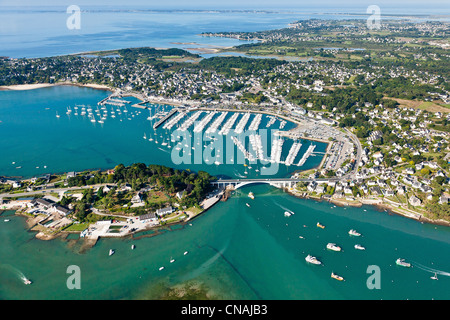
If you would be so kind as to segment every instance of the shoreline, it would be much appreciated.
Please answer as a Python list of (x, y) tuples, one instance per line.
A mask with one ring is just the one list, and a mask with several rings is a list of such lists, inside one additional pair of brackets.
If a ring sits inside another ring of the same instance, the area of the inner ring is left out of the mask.
[(443, 220), (441, 219), (435, 220), (428, 218), (421, 214), (417, 212), (409, 210), (397, 208), (391, 205), (387, 202), (382, 199), (373, 200), (369, 199), (356, 199), (353, 201), (348, 200), (344, 198), (340, 199), (332, 199), (334, 198), (327, 199), (320, 196), (311, 196), (306, 192), (302, 193), (291, 190), (287, 188), (283, 188), (287, 193), (292, 196), (301, 199), (312, 200), (322, 202), (328, 202), (340, 207), (355, 207), (360, 208), (364, 206), (364, 205), (371, 206), (380, 211), (383, 211), (417, 221), (417, 222), (424, 223), (424, 222), (435, 225), (450, 227), (450, 221)]
[(0, 91), (22, 91), (31, 90), (49, 87), (59, 86), (63, 86), (67, 85), (70, 86), (74, 86), (90, 88), (100, 90), (111, 91), (113, 93), (114, 89), (110, 87), (105, 85), (95, 84), (83, 84), (67, 82), (59, 82), (57, 83), (46, 83), (28, 84), (24, 84), (4, 86), (0, 86)]

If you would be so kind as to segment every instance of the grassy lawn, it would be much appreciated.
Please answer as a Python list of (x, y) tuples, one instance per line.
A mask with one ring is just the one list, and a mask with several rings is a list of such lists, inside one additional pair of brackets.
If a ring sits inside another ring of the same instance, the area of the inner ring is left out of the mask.
[(150, 191), (148, 195), (147, 200), (150, 203), (156, 203), (168, 201), (170, 199), (161, 191)]
[(63, 230), (65, 231), (74, 232), (74, 231), (77, 232), (79, 231), (80, 232), (86, 229), (89, 225), (89, 223), (81, 223), (77, 224), (73, 224)]

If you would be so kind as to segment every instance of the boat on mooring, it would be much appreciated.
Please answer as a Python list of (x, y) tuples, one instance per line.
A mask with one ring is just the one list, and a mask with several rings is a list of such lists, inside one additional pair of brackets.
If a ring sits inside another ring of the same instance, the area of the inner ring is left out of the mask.
[(317, 265), (320, 265), (321, 263), (316, 257), (309, 255), (304, 259), (309, 263)]
[(317, 227), (324, 229), (326, 227), (318, 222), (317, 223)]
[(349, 235), (356, 236), (361, 236), (361, 234), (356, 231), (357, 230), (352, 229), (348, 231)]
[(115, 250), (111, 249), (109, 251), (109, 256), (113, 255), (115, 252)]
[(354, 248), (358, 250), (365, 250), (365, 247), (364, 247), (359, 244), (355, 244)]
[(340, 247), (333, 243), (328, 243), (326, 247), (327, 247), (327, 249), (334, 251), (340, 251), (342, 250), (341, 247)]
[(332, 271), (331, 276), (331, 278), (333, 278), (339, 281), (344, 281), (344, 278), (343, 277), (333, 273)]

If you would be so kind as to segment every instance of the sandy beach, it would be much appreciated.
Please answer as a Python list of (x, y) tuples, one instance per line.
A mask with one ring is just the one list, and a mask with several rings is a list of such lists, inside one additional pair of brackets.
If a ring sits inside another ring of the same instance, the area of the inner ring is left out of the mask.
[(27, 84), (16, 85), (4, 86), (0, 86), (0, 90), (9, 90), (16, 91), (31, 90), (43, 88), (48, 87), (63, 85), (69, 85), (74, 86), (87, 87), (96, 89), (103, 90), (113, 91), (113, 89), (105, 85), (95, 84), (80, 84), (68, 82), (62, 82), (58, 83), (49, 83)]

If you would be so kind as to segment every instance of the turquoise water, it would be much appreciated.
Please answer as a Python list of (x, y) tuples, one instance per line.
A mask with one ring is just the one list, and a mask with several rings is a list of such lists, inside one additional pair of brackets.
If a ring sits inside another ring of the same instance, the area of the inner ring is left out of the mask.
[[(221, 46), (229, 47), (250, 42), (233, 39), (201, 37), (201, 32), (250, 32), (283, 28), (294, 21), (312, 19), (367, 19), (366, 12), (367, 8), (366, 4), (334, 7), (327, 6), (326, 10), (321, 4), (311, 4), (299, 3), (293, 8), (282, 8), (278, 2), (274, 7), (258, 4), (242, 4), (242, 9), (256, 9), (247, 11), (233, 11), (220, 12), (209, 10), (215, 7), (216, 3), (201, 7), (187, 3), (180, 7), (168, 7), (169, 10), (163, 10), (165, 5), (155, 4), (141, 6), (104, 4), (98, 3), (94, 5), (79, 4), (81, 10), (80, 21), (80, 29), (67, 29), (66, 21), (71, 15), (66, 13), (67, 6), (38, 6), (2, 6), (0, 13), (0, 37), (1, 41), (0, 56), (8, 56), (16, 58), (29, 57), (42, 57), (83, 52), (145, 46), (156, 47), (176, 47), (194, 51), (198, 47)], [(448, 17), (438, 16), (449, 12), (440, 6), (424, 6), (416, 4), (407, 6), (389, 5), (385, 3), (382, 7), (383, 12), (382, 19), (394, 19), (388, 14), (436, 14), (429, 19), (448, 21)], [(225, 8), (233, 4), (225, 4)], [(181, 11), (168, 11), (176, 9)]]
[[(102, 239), (92, 248), (83, 254), (78, 253), (82, 240), (63, 241), (58, 239), (46, 242), (34, 239), (34, 233), (24, 231), (25, 219), (8, 212), (3, 214), (0, 223), (0, 299), (128, 299), (157, 298), (169, 288), (190, 281), (201, 283), (214, 298), (235, 299), (449, 299), (450, 271), (450, 229), (418, 222), (367, 207), (360, 208), (334, 207), (331, 203), (299, 199), (266, 185), (254, 185), (239, 190), (226, 202), (222, 202), (184, 227), (165, 231), (154, 237), (135, 239)], [(78, 265), (81, 271), (81, 290), (69, 290), (66, 286), (68, 265)], [(377, 265), (380, 269), (380, 289), (369, 290), (365, 284), (370, 275), (366, 272), (369, 265)], [(304, 259), (307, 254), (312, 254), (322, 261), (322, 266), (308, 265)], [(411, 269), (395, 266), (395, 260), (400, 257), (412, 263)], [(328, 242), (333, 242), (343, 248), (342, 252), (329, 251), (325, 247)], [(343, 283), (329, 277), (332, 271), (346, 278)], [(350, 237), (347, 232), (351, 227), (360, 232), (362, 237)], [(20, 279), (22, 275), (32, 280), (33, 285), (25, 286)], [(359, 252), (352, 247), (358, 242), (367, 249)], [(256, 200), (246, 197), (249, 191), (255, 192)], [(296, 213), (288, 218), (284, 216), (286, 209)], [(117, 250), (113, 256), (107, 256), (110, 248)], [(317, 221), (325, 225), (325, 229), (316, 228)], [(439, 280), (430, 280), (435, 271)], [(130, 245), (135, 244), (137, 249), (131, 250)], [(5, 216), (12, 221), (2, 222)], [(168, 263), (171, 258), (175, 259), (175, 263)], [(166, 269), (158, 271), (162, 265)]]
[[(112, 168), (121, 163), (127, 165), (138, 162), (149, 164), (160, 164), (175, 168), (188, 169), (195, 171), (204, 170), (214, 175), (242, 178), (246, 176), (250, 178), (262, 177), (261, 172), (262, 165), (254, 166), (249, 170), (239, 158), (242, 153), (235, 148), (232, 163), (227, 157), (227, 140), (223, 140), (222, 158), (221, 162), (228, 165), (215, 165), (213, 161), (207, 162), (202, 160), (205, 156), (200, 147), (183, 163), (176, 162), (172, 154), (175, 150), (161, 145), (162, 140), (169, 142), (175, 128), (170, 131), (160, 128), (153, 130), (151, 121), (147, 120), (150, 114), (171, 109), (166, 105), (148, 105), (150, 110), (134, 108), (128, 105), (128, 113), (123, 112), (119, 115), (116, 107), (106, 105), (109, 116), (103, 123), (91, 123), (87, 116), (81, 116), (81, 105), (92, 106), (95, 115), (97, 103), (108, 96), (109, 92), (87, 88), (72, 86), (57, 86), (33, 90), (21, 91), (0, 91), (0, 149), (2, 153), (0, 160), (0, 174), (6, 176), (31, 177), (47, 173), (59, 173), (98, 168), (106, 169)], [(280, 165), (271, 177), (287, 177), (291, 171), (309, 169), (319, 165), (323, 155), (319, 154), (309, 158), (302, 167)], [(303, 141), (303, 145), (295, 160), (297, 164), (310, 143), (318, 145), (315, 151), (325, 152), (327, 144), (314, 142)], [(282, 160), (286, 158), (293, 141), (286, 141), (283, 150)], [(265, 129), (268, 118), (264, 115), (260, 128)], [(280, 122), (278, 119), (270, 129), (279, 129)], [(296, 126), (288, 122), (283, 130), (288, 130)], [(68, 106), (72, 108), (73, 112), (70, 116), (66, 114)], [(74, 115), (75, 105), (79, 105), (78, 116)], [(137, 99), (128, 97), (129, 102), (136, 103)], [(116, 113), (116, 118), (110, 117), (113, 109)], [(254, 116), (252, 115), (246, 127), (248, 128)], [(268, 151), (270, 156), (271, 143), (269, 139)], [(200, 162), (196, 161), (196, 156), (200, 154)], [(147, 140), (154, 137), (158, 142)], [(243, 115), (240, 114), (234, 127)], [(192, 138), (192, 147), (196, 143)], [(143, 139), (144, 133), (148, 139)], [(199, 120), (207, 113), (203, 113)], [(227, 119), (233, 114), (229, 113)]]

